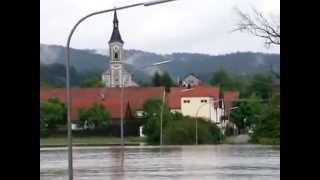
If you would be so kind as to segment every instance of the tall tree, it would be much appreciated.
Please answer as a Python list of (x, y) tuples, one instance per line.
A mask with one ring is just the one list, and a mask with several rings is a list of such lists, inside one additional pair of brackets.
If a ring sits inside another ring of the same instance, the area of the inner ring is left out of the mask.
[(279, 144), (280, 134), (280, 93), (274, 93), (269, 104), (259, 120), (259, 121), (256, 122), (256, 126), (255, 126), (253, 135), (252, 137), (254, 142), (259, 142), (259, 139), (264, 138), (269, 138), (275, 140), (277, 140)]
[(261, 113), (262, 107), (262, 103), (261, 99), (254, 95), (252, 95), (247, 101), (243, 101), (235, 103), (235, 105), (236, 109), (232, 110), (230, 116), (231, 120), (235, 123), (238, 129), (241, 130), (252, 127), (257, 122), (259, 117)]
[(173, 86), (173, 82), (170, 76), (167, 72), (164, 72), (161, 77), (161, 84), (166, 87), (170, 87)]
[(230, 73), (223, 69), (221, 69), (213, 73), (213, 74), (210, 80), (210, 84), (214, 86), (218, 86), (219, 87), (223, 90), (237, 90), (241, 92), (244, 90), (244, 86), (246, 85), (246, 81), (241, 77), (235, 74)]
[[(163, 104), (161, 100), (156, 98), (151, 98), (146, 101), (143, 106), (143, 110), (146, 114), (145, 119), (143, 124), (144, 124), (143, 132), (147, 137), (147, 141), (150, 143), (158, 143), (160, 140), (160, 118), (161, 108)], [(171, 119), (171, 114), (169, 108), (164, 105), (163, 114), (163, 128), (165, 128), (167, 123), (168, 123), (169, 119)]]
[(161, 86), (161, 77), (159, 73), (157, 72), (156, 72), (153, 77), (152, 79), (152, 83), (154, 87), (155, 86), (157, 87)]
[(268, 74), (256, 74), (251, 81), (250, 86), (249, 84), (248, 90), (250, 93), (251, 94), (255, 94), (263, 99), (268, 99), (271, 97), (272, 91), (272, 83), (273, 81), (272, 76), (271, 76)]
[(157, 71), (153, 76), (152, 81), (153, 86), (159, 87), (160, 86), (164, 86), (168, 89), (174, 84), (173, 81), (170, 76), (167, 72), (165, 72), (161, 74), (160, 75)]

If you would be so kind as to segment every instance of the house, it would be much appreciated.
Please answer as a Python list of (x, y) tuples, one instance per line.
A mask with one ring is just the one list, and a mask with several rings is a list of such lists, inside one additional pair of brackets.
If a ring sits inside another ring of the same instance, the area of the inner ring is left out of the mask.
[(191, 73), (192, 74), (189, 74), (183, 78), (182, 82), (182, 86), (187, 87), (192, 87), (197, 86), (202, 84), (202, 82), (195, 74)]
[(221, 100), (219, 97), (220, 90), (216, 87), (206, 86), (196, 86), (192, 88), (175, 87), (171, 88), (170, 92), (168, 96), (168, 105), (172, 112), (177, 112), (181, 113), (186, 116), (197, 117), (201, 117), (218, 124), (221, 122), (221, 117), (223, 111), (223, 107), (219, 105)]

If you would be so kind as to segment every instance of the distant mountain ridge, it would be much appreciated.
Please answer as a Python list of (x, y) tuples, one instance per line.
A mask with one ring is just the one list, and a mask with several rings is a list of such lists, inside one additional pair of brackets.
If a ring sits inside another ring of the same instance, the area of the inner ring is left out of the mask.
[[(208, 81), (212, 73), (222, 68), (226, 70), (240, 74), (245, 74), (260, 73), (270, 71), (270, 67), (279, 72), (280, 70), (280, 54), (271, 54), (247, 52), (240, 52), (222, 55), (211, 55), (195, 53), (174, 53), (166, 55), (161, 55), (154, 53), (137, 50), (125, 50), (125, 61), (129, 70), (136, 72), (136, 79), (149, 79), (151, 75), (155, 72), (157, 68), (163, 71), (167, 71), (173, 79), (182, 78), (188, 74), (193, 73), (199, 76), (203, 81)], [(107, 55), (109, 51), (103, 49), (93, 50), (88, 49), (84, 50), (80, 49), (71, 49), (71, 63), (77, 72), (86, 72), (90, 71), (101, 72), (105, 70), (108, 66), (110, 59)], [(56, 63), (65, 64), (65, 48), (62, 46), (40, 44), (40, 60), (41, 64), (46, 65)], [(159, 61), (168, 60), (172, 60), (171, 62), (160, 66), (155, 69), (149, 68), (139, 69), (142, 67), (147, 66)]]

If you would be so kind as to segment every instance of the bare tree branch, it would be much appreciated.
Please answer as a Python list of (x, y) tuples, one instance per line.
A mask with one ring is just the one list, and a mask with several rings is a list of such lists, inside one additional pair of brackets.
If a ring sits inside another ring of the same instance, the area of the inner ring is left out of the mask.
[(232, 32), (236, 31), (240, 31), (241, 32), (245, 31), (258, 37), (265, 39), (265, 45), (268, 47), (273, 44), (274, 45), (280, 45), (280, 23), (272, 23), (260, 12), (254, 8), (252, 8), (254, 13), (253, 17), (248, 14), (245, 13), (238, 9), (236, 9), (237, 13), (240, 18), (240, 20), (236, 26), (236, 27)]

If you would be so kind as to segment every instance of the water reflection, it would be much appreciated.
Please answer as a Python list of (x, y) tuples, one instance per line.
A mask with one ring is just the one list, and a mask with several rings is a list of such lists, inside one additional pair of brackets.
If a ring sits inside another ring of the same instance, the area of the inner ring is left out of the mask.
[[(112, 155), (111, 158), (111, 163), (112, 161), (111, 168), (109, 169), (110, 173), (110, 179), (113, 180), (124, 180), (125, 174), (124, 165), (125, 155), (124, 151), (126, 150), (123, 148), (112, 148), (114, 149), (110, 149)], [(106, 171), (108, 170), (107, 168)]]
[[(126, 148), (116, 147), (84, 148), (76, 149), (75, 154), (74, 166), (75, 170), (75, 179), (84, 180), (110, 180), (137, 180), (152, 179), (156, 180), (167, 179), (178, 179), (189, 180), (199, 179), (203, 180), (210, 179), (279, 179), (280, 173), (280, 151), (267, 146), (245, 145), (219, 145), (217, 146), (165, 146), (161, 148), (158, 146), (147, 146), (125, 147)], [(50, 180), (67, 179), (66, 168), (67, 170), (67, 158), (65, 150), (52, 150), (48, 151), (41, 151), (40, 158), (40, 178)]]

